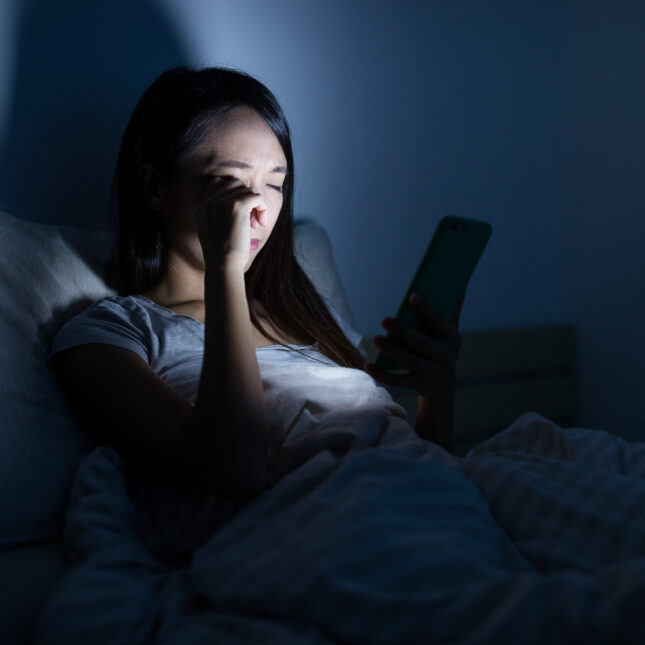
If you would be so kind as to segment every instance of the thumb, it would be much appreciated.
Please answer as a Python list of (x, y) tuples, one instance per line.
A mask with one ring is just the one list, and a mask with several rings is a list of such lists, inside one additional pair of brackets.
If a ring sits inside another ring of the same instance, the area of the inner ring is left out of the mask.
[(460, 318), (461, 312), (465, 298), (465, 292), (461, 298), (453, 314), (449, 320), (458, 327)]

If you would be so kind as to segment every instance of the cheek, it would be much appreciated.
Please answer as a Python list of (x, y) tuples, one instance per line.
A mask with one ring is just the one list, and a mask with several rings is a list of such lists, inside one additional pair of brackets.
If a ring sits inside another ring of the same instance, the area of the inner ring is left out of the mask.
[(271, 214), (270, 215), (268, 225), (270, 235), (273, 231), (278, 220), (280, 209), (278, 209), (278, 210)]
[(281, 195), (279, 198), (275, 200), (275, 204), (273, 206), (270, 210), (271, 221), (271, 225), (274, 226), (277, 221), (283, 206), (283, 199)]

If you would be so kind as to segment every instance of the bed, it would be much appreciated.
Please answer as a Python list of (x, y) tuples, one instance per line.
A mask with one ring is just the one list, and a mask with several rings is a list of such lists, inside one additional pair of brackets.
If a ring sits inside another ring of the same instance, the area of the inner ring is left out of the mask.
[[(377, 409), (353, 406), (321, 423), (313, 414), (284, 442), (277, 484), (247, 506), (231, 508), (137, 479), (115, 452), (90, 442), (60, 393), (48, 365), (49, 344), (60, 324), (95, 300), (114, 293), (113, 237), (107, 232), (41, 225), (0, 213), (0, 319), (2, 363), (0, 437), (0, 640), (5, 643), (199, 643), (203, 642), (286, 643), (413, 643), (417, 642), (640, 643), (645, 637), (645, 445), (626, 442), (606, 431), (569, 427), (575, 407), (575, 330), (567, 326), (466, 333), (458, 365), (454, 456), (411, 435), (415, 399), (408, 392), (391, 390), (393, 401)], [(318, 290), (351, 326), (353, 322), (325, 230), (312, 221), (300, 220), (295, 227), (297, 256)], [(366, 355), (374, 350), (364, 338), (361, 346)]]

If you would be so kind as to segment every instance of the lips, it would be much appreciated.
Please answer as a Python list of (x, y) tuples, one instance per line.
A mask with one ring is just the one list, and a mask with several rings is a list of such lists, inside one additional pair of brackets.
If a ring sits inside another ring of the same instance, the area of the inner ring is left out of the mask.
[(256, 250), (259, 246), (259, 239), (255, 238), (252, 238), (250, 242), (250, 247), (252, 250)]

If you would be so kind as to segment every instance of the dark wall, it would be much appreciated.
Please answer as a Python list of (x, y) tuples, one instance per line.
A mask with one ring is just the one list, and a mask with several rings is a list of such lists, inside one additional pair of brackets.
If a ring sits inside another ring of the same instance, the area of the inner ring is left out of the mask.
[(108, 210), (110, 184), (121, 136), (130, 113), (143, 90), (164, 68), (186, 61), (181, 46), (171, 27), (150, 3), (126, 0), (103, 2), (38, 0), (25, 3), (18, 14), (13, 76), (14, 82), (7, 116), (5, 143), (0, 152), (0, 207), (17, 216), (35, 221), (92, 228), (107, 228), (110, 224)]

